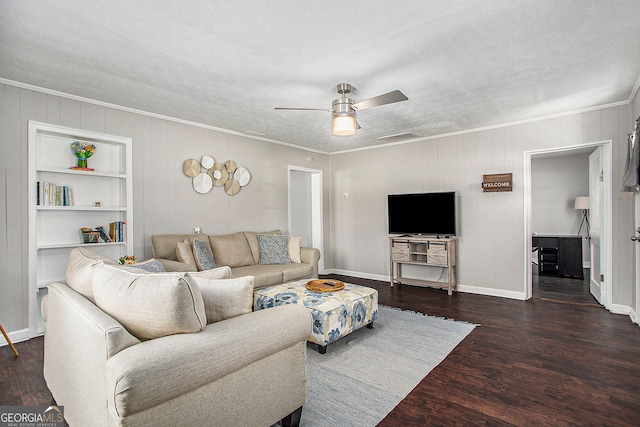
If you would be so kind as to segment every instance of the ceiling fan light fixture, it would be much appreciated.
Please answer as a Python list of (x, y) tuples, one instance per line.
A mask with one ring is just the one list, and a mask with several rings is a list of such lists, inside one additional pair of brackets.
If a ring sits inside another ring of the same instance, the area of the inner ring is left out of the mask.
[(355, 113), (332, 113), (332, 134), (336, 136), (347, 136), (356, 134), (357, 126)]

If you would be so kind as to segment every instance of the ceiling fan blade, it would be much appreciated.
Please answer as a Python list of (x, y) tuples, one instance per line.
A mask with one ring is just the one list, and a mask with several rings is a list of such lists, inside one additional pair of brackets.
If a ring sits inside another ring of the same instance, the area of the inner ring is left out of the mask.
[(333, 111), (329, 109), (307, 108), (303, 108), (287, 107), (275, 107), (275, 110), (289, 110), (308, 111)]
[(400, 90), (394, 90), (396, 91), (389, 92), (354, 104), (353, 107), (359, 110), (399, 102), (409, 100)]

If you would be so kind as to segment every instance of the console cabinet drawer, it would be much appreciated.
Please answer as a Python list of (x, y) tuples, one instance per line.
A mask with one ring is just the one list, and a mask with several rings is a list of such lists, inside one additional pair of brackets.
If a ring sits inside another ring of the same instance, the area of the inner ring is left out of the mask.
[(428, 246), (427, 253), (427, 263), (432, 264), (440, 264), (447, 265), (447, 248), (445, 244), (442, 244), (430, 242)]
[(399, 261), (410, 261), (410, 247), (409, 243), (403, 242), (394, 242), (392, 249), (392, 259)]

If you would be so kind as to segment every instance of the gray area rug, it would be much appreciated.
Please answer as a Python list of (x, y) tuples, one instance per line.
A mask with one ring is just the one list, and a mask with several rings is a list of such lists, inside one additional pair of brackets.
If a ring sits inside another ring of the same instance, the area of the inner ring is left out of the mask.
[(354, 427), (375, 426), (435, 367), (474, 329), (475, 325), (379, 306), (379, 316), (372, 329), (362, 328), (328, 346), (326, 355), (317, 353), (315, 345), (309, 344), (307, 355), (308, 398), (302, 414), (301, 427), (325, 427), (329, 426)]

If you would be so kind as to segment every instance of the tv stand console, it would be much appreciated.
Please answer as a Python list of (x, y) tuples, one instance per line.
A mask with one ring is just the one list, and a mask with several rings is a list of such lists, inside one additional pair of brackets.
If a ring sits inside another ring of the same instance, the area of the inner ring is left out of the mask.
[[(453, 288), (456, 284), (456, 254), (457, 238), (426, 237), (420, 236), (389, 236), (390, 254), (390, 284), (392, 288), (395, 283), (446, 288), (451, 296)], [(447, 282), (434, 281), (403, 277), (402, 272), (402, 264), (443, 267), (447, 269)]]

